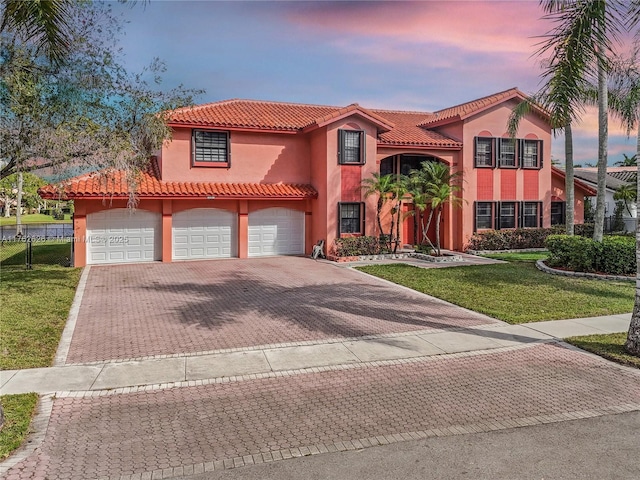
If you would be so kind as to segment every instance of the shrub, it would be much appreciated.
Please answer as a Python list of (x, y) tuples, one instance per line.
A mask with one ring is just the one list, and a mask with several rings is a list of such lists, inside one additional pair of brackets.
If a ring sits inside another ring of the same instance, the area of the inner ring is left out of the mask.
[(551, 235), (546, 239), (546, 246), (549, 251), (549, 257), (546, 262), (551, 266), (561, 267), (580, 272), (595, 272), (618, 275), (626, 275), (634, 273), (636, 269), (635, 244), (635, 238), (623, 236), (610, 236), (604, 237), (602, 242), (597, 242), (589, 238), (577, 236)]
[(355, 237), (335, 238), (333, 249), (334, 254), (338, 257), (344, 257), (364, 255), (375, 255), (380, 253), (381, 249), (380, 242), (377, 237), (369, 236), (359, 236)]
[[(545, 248), (545, 241), (549, 235), (560, 235), (565, 233), (565, 225), (557, 225), (550, 228), (526, 228), (499, 230), (490, 230), (475, 234), (469, 239), (469, 243), (466, 249), (475, 250), (504, 250), (534, 248)], [(576, 224), (574, 228), (575, 235), (591, 237), (593, 234), (593, 224)]]

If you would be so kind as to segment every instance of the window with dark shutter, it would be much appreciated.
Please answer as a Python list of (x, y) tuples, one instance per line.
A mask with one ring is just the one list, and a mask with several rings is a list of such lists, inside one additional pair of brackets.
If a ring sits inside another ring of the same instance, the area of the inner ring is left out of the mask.
[(499, 138), (498, 141), (498, 163), (500, 167), (517, 167), (516, 158), (516, 140), (512, 138)]
[(340, 221), (339, 226), (339, 233), (358, 234), (362, 234), (362, 215), (361, 215), (363, 203), (339, 203), (339, 217)]
[(229, 162), (229, 136), (228, 132), (193, 130), (192, 136), (193, 150), (193, 166), (227, 166)]
[(494, 162), (493, 160), (494, 156), (493, 151), (494, 139), (486, 137), (475, 137), (474, 154), (474, 165), (479, 168), (486, 167), (494, 167)]
[(539, 216), (539, 202), (523, 202), (523, 227), (528, 228), (533, 228), (541, 226), (538, 224)]
[(339, 163), (344, 164), (361, 164), (365, 163), (364, 152), (364, 131), (344, 130), (339, 130)]
[(499, 229), (516, 228), (516, 209), (515, 202), (500, 202), (499, 213)]
[(540, 140), (525, 140), (520, 140), (520, 160), (522, 168), (529, 168), (534, 169), (541, 168), (541, 162), (540, 162), (542, 143)]
[(492, 210), (493, 202), (476, 202), (476, 211), (475, 220), (476, 230), (487, 229), (493, 229), (493, 219)]

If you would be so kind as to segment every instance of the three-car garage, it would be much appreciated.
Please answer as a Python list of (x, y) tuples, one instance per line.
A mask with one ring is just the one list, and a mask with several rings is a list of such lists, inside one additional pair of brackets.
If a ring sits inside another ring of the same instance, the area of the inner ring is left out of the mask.
[[(158, 261), (162, 259), (162, 213), (142, 209), (115, 208), (87, 214), (87, 264), (108, 264)], [(237, 212), (219, 208), (194, 208), (176, 212), (171, 215), (171, 261), (226, 258), (239, 257), (239, 216)], [(253, 257), (280, 255), (302, 255), (305, 251), (305, 213), (300, 210), (282, 207), (257, 208), (249, 212), (245, 246), (246, 256)]]

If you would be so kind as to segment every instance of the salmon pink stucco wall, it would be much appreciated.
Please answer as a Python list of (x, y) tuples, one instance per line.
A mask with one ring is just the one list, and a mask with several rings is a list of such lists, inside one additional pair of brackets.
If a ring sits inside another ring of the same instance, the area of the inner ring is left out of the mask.
[(310, 148), (308, 136), (301, 133), (266, 133), (239, 131), (230, 131), (230, 167), (222, 166), (192, 166), (191, 145), (191, 128), (174, 128), (172, 141), (163, 146), (161, 154), (161, 175), (163, 181), (187, 181), (241, 183), (279, 183), (308, 184), (310, 180)]
[(490, 108), (462, 121), (463, 125), (463, 138), (462, 169), (464, 178), (463, 191), (464, 204), (462, 213), (464, 229), (462, 233), (462, 241), (466, 244), (473, 233), (474, 217), (474, 202), (478, 200), (512, 201), (533, 200), (543, 201), (543, 226), (550, 227), (551, 155), (551, 131), (547, 122), (536, 114), (529, 114), (521, 120), (516, 137), (524, 139), (538, 139), (543, 141), (543, 167), (537, 170), (493, 168), (495, 169), (474, 168), (474, 140), (476, 136), (488, 136), (500, 138), (508, 138), (507, 123), (512, 110), (517, 104), (516, 99)]
[[(574, 190), (574, 221), (576, 224), (584, 222), (584, 205), (585, 193), (581, 189), (576, 187)], [(551, 193), (552, 197), (552, 201), (566, 201), (565, 184), (565, 179), (559, 176), (554, 174), (552, 180), (552, 188)]]

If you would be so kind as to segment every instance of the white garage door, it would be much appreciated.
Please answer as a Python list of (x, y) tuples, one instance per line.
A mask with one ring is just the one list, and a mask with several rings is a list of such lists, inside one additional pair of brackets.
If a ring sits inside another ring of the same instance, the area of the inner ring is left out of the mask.
[(107, 210), (87, 215), (87, 264), (105, 264), (155, 261), (161, 259), (161, 236), (160, 232), (161, 214), (139, 209), (132, 211), (126, 208)]
[(208, 208), (197, 208), (173, 214), (173, 260), (180, 260), (237, 257), (237, 214), (226, 210)]
[(248, 217), (248, 256), (253, 257), (275, 255), (289, 255), (304, 254), (304, 212), (283, 208), (268, 208), (250, 213)]

